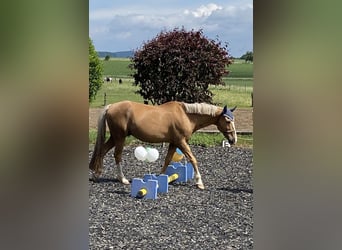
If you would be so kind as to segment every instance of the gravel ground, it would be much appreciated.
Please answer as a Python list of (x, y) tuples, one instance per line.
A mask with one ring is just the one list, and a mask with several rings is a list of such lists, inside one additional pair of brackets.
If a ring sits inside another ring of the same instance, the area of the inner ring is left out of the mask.
[[(183, 184), (171, 184), (168, 194), (158, 194), (158, 200), (143, 200), (130, 197), (130, 185), (123, 185), (114, 178), (114, 169), (113, 150), (105, 156), (104, 171), (98, 184), (89, 179), (89, 249), (227, 249), (253, 249), (253, 194), (252, 177), (253, 173), (252, 150), (234, 147), (228, 148), (216, 147), (208, 148), (192, 146), (192, 150), (198, 161), (201, 175), (206, 189), (202, 190), (195, 188), (193, 180)], [(154, 163), (139, 162), (134, 156), (134, 150), (136, 146), (129, 146), (124, 148), (123, 157), (123, 171), (128, 179), (141, 178), (147, 173), (159, 173), (167, 148), (159, 146), (157, 148), (161, 157)], [(89, 150), (89, 160), (93, 151)]]

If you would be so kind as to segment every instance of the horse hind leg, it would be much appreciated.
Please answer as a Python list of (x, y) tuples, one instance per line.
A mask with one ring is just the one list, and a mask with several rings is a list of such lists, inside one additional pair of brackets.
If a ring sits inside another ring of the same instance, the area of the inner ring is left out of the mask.
[(103, 160), (102, 152), (101, 152), (98, 150), (94, 150), (90, 163), (89, 162), (89, 167), (92, 171), (92, 179), (97, 182), (102, 172)]
[[(90, 167), (93, 171), (93, 178), (96, 182), (98, 180), (102, 173), (103, 167), (103, 159), (104, 157), (108, 152), (111, 149), (115, 146), (115, 143), (112, 137), (110, 137), (104, 145), (103, 150), (102, 148), (101, 152), (94, 152), (90, 165)], [(94, 156), (97, 154), (99, 154), (98, 158)]]
[(117, 168), (117, 177), (120, 182), (127, 185), (131, 183), (126, 179), (126, 178), (123, 173), (121, 164), (120, 163), (122, 159), (122, 154), (125, 138), (118, 140), (116, 140), (116, 142), (114, 154), (114, 156)]

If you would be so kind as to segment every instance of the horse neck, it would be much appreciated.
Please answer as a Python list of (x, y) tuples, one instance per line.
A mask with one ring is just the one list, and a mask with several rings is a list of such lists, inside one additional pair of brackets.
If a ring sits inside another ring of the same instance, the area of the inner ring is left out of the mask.
[(214, 116), (199, 114), (188, 114), (188, 116), (190, 120), (194, 127), (194, 131), (196, 131), (197, 130), (213, 124), (217, 124), (217, 123), (219, 116)]

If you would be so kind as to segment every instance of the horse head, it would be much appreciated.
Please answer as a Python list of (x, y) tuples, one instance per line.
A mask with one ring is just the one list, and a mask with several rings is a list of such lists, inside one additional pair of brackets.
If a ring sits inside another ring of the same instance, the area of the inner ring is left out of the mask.
[(233, 112), (236, 108), (236, 105), (235, 107), (231, 109), (227, 108), (227, 106), (224, 106), (224, 107), (221, 114), (220, 115), (217, 125), (219, 131), (223, 134), (230, 144), (235, 144), (237, 141), (237, 136), (234, 121), (234, 117)]

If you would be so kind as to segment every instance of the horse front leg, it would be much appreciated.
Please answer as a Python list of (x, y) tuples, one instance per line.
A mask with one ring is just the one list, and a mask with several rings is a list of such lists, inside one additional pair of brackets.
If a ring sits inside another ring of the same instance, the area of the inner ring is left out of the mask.
[(193, 165), (195, 173), (195, 181), (197, 188), (202, 189), (202, 190), (205, 188), (203, 183), (201, 177), (198, 166), (197, 160), (191, 151), (191, 150), (188, 144), (184, 141), (179, 147), (181, 150), (191, 163)]
[(114, 156), (117, 168), (117, 177), (120, 182), (127, 185), (131, 183), (126, 179), (126, 178), (123, 173), (121, 164), (120, 163), (122, 159), (122, 154), (125, 138), (118, 140), (114, 140), (116, 141), (115, 145)]
[(161, 174), (165, 174), (167, 168), (176, 150), (176, 146), (171, 143), (170, 142), (167, 154), (165, 158), (164, 165), (161, 171)]

